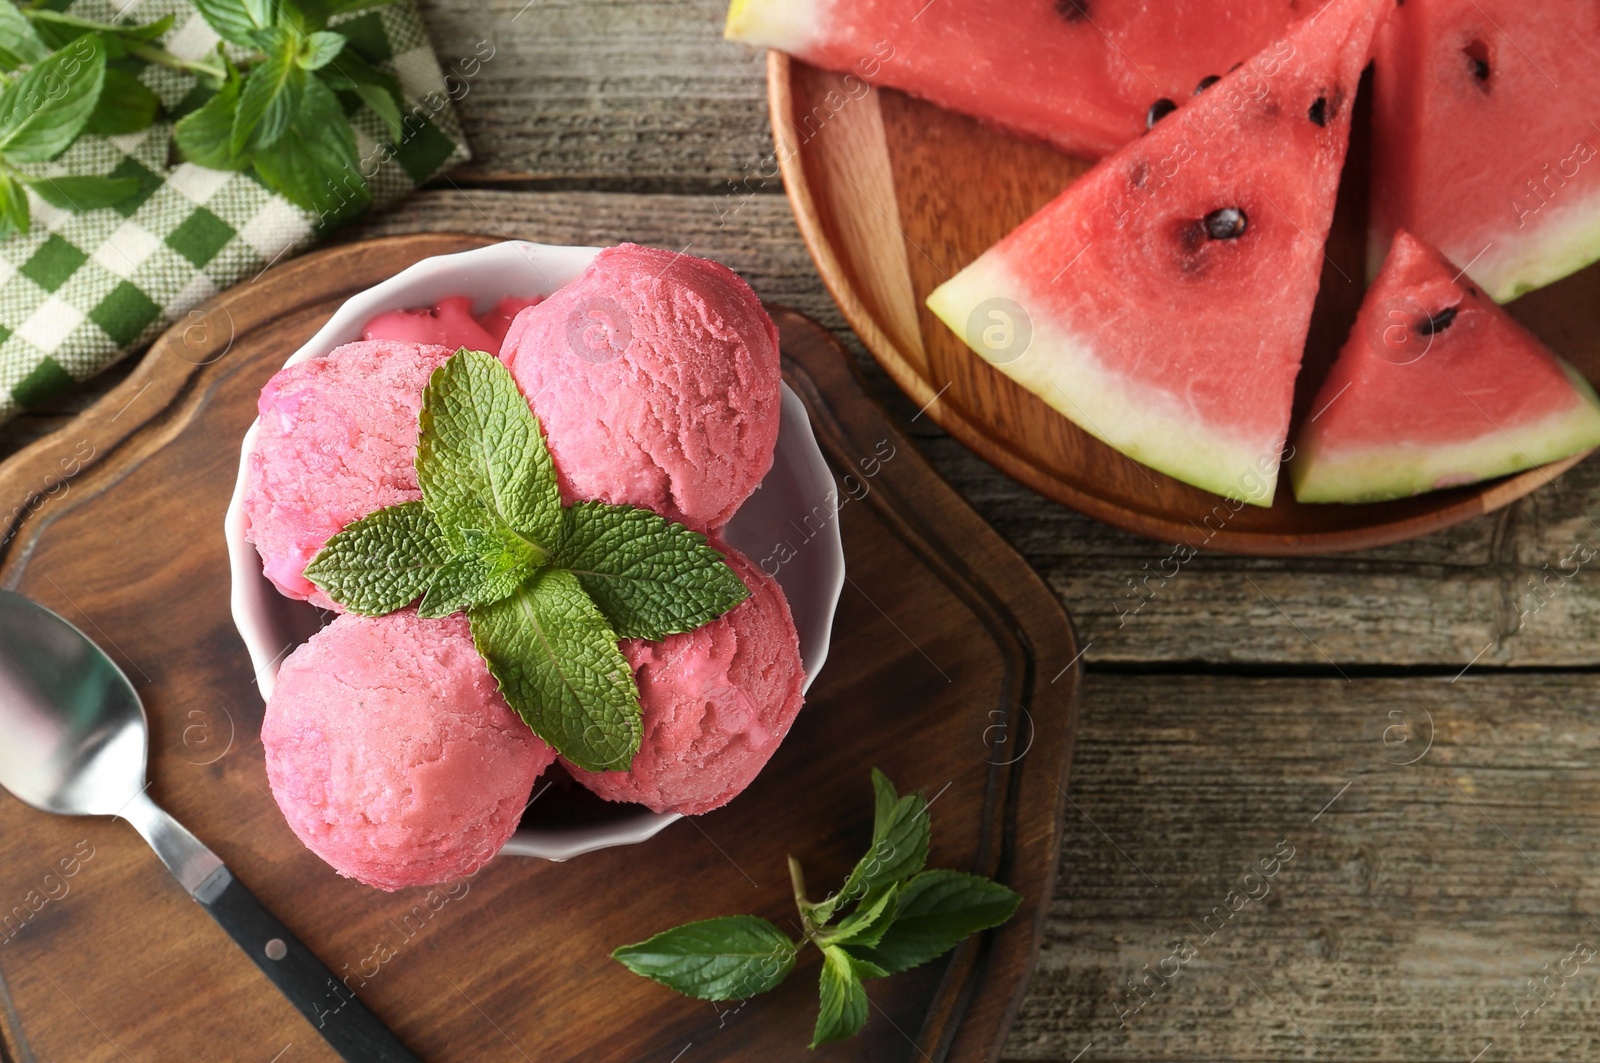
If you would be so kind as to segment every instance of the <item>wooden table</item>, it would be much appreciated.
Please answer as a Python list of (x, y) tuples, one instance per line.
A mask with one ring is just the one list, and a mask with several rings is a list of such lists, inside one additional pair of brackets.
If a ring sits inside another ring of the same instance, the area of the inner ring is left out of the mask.
[[(1293, 561), (1200, 555), (1140, 605), (1130, 589), (1171, 550), (1078, 516), (1013, 484), (938, 432), (874, 370), (819, 282), (772, 173), (761, 55), (720, 39), (723, 0), (422, 0), (423, 13), (443, 60), (469, 55), (487, 37), (497, 49), (459, 105), (478, 157), (470, 165), (347, 236), (455, 229), (553, 242), (606, 243), (629, 239), (718, 258), (746, 276), (763, 297), (797, 307), (838, 331), (861, 360), (881, 399), (944, 473), (1053, 585), (1078, 622), (1088, 670), (1060, 879), (1045, 947), (1026, 1005), (1002, 1052), (1006, 1060), (1529, 1060), (1593, 1058), (1600, 1033), (1600, 963), (1579, 964), (1585, 945), (1600, 949), (1600, 785), (1592, 769), (1600, 748), (1594, 701), (1600, 689), (1600, 551), (1600, 462), (1590, 461), (1515, 507), (1431, 538), (1362, 554)], [(57, 425), (98, 391), (0, 430), (4, 454)]]

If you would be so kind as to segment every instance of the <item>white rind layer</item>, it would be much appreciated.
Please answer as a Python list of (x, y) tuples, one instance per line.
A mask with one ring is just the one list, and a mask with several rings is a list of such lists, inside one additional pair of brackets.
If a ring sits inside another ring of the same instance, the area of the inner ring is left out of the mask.
[[(1566, 204), (1557, 199), (1541, 208), (1530, 220), (1539, 222), (1530, 239), (1516, 239), (1521, 230), (1508, 227), (1504, 235), (1485, 251), (1481, 260), (1468, 272), (1494, 300), (1503, 303), (1566, 277), (1600, 258), (1600, 191)], [(1452, 249), (1461, 261), (1469, 260), (1480, 248)]]
[(728, 39), (795, 53), (802, 53), (820, 38), (831, 0), (732, 0), (723, 35)]
[[(1458, 246), (1438, 246), (1447, 258), (1459, 265), (1470, 263), (1467, 273), (1495, 302), (1504, 303), (1551, 284), (1600, 259), (1600, 192), (1566, 202), (1552, 201), (1530, 217), (1528, 230), (1510, 224), (1493, 235), (1480, 234)], [(1392, 239), (1392, 233), (1375, 227), (1368, 237), (1368, 282), (1378, 275)], [(1515, 211), (1508, 197), (1508, 217)]]
[[(987, 253), (933, 292), (926, 305), (977, 354), (1081, 428), (1132, 459), (1182, 481), (1223, 496), (1266, 507), (1273, 504), (1282, 438), (1250, 438), (1228, 433), (1226, 427), (1201, 421), (1181, 396), (1122, 377), (1097, 356), (1089, 339), (1071, 334), (1061, 322), (1048, 321), (1043, 313), (1027, 311), (1030, 301), (1026, 288), (997, 257)], [(1016, 357), (986, 349), (981, 329), (990, 324), (987, 315), (970, 330), (969, 323), (979, 305), (997, 299), (1011, 300), (1026, 312), (1032, 339)]]
[(1571, 409), (1522, 426), (1486, 424), (1482, 435), (1466, 442), (1433, 446), (1402, 444), (1348, 450), (1329, 455), (1314, 436), (1303, 437), (1290, 473), (1296, 499), (1303, 503), (1361, 503), (1385, 501), (1504, 476), (1571, 456), (1600, 446), (1600, 403), (1588, 383), (1572, 367), (1562, 364), (1581, 399)]

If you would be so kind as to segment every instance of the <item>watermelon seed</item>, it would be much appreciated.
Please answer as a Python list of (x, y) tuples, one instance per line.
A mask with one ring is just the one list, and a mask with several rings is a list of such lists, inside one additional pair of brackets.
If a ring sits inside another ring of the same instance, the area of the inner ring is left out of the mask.
[(1245, 233), (1249, 222), (1244, 211), (1233, 207), (1229, 207), (1213, 211), (1205, 217), (1204, 222), (1207, 233), (1213, 240), (1228, 240), (1237, 239)]
[(1089, 14), (1089, 0), (1056, 0), (1055, 7), (1059, 16), (1069, 23), (1076, 23), (1087, 19)]
[(1319, 96), (1311, 105), (1308, 111), (1308, 119), (1319, 127), (1325, 127), (1327, 123), (1327, 97)]
[(1463, 50), (1473, 76), (1486, 91), (1491, 73), (1488, 50), (1486, 43), (1480, 39), (1474, 39)]
[(1194, 95), (1198, 95), (1222, 79), (1217, 75), (1210, 75), (1201, 79), (1194, 91)]
[(1456, 307), (1448, 307), (1436, 314), (1430, 316), (1418, 326), (1418, 331), (1422, 336), (1430, 337), (1443, 331), (1451, 325), (1457, 316), (1458, 311)]
[(1177, 105), (1172, 99), (1162, 97), (1152, 103), (1147, 113), (1147, 129), (1152, 128), (1160, 120), (1177, 109)]

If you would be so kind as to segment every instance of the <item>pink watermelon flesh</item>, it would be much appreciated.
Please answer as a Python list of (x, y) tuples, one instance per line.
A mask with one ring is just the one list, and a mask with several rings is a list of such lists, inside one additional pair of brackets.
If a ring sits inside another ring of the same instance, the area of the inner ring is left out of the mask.
[(1405, 228), (1468, 268), (1468, 276), (1500, 302), (1563, 277), (1600, 257), (1600, 71), (1600, 4), (1587, 0), (1407, 0), (1378, 37), (1375, 88), (1371, 263), (1375, 273), (1394, 229)]
[[(727, 26), (728, 37), (789, 52), (819, 67), (852, 74), (867, 83), (900, 89), (954, 111), (978, 117), (1010, 131), (1046, 141), (1067, 152), (1095, 159), (1111, 152), (1144, 132), (1152, 105), (1187, 101), (1203, 78), (1220, 75), (1282, 35), (1291, 22), (1317, 9), (1316, 0), (1233, 0), (1207, 3), (1196, 0), (889, 0), (733, 0)], [(803, 120), (802, 136), (820, 131), (828, 115)]]
[[(1270, 506), (1348, 137), (1353, 100), (1383, 0), (1332, 0), (1320, 12), (1094, 169), (929, 297), (928, 304), (969, 346), (1081, 427), (1138, 461), (1207, 490)], [(1242, 214), (1242, 234), (1228, 239), (1229, 210)]]
[(1317, 397), (1298, 438), (1290, 475), (1299, 502), (1363, 502), (1384, 500), (1484, 480), (1559, 459), (1600, 445), (1600, 405), (1590, 385), (1571, 367), (1549, 351), (1436, 250), (1401, 230), (1373, 287), (1367, 292), (1353, 332)]

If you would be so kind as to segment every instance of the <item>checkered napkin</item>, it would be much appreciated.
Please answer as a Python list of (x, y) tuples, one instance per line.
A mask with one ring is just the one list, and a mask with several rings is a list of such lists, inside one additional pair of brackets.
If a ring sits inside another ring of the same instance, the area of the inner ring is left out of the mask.
[[(0, 240), (0, 421), (63, 392), (148, 342), (197, 304), (314, 241), (318, 217), (270, 191), (249, 173), (216, 171), (185, 163), (169, 167), (170, 125), (163, 121), (140, 133), (112, 137), (82, 136), (62, 157), (37, 170), (50, 174), (95, 174), (138, 178), (139, 193), (113, 208), (68, 213), (29, 193), (33, 222), (29, 234)], [(408, 102), (406, 142), (367, 180), (377, 208), (470, 156), (434, 54), (412, 3), (399, 3), (330, 23), (399, 80)], [(185, 0), (78, 0), (68, 11), (84, 18), (145, 23), (173, 14), (176, 22), (161, 45), (185, 60), (212, 54), (219, 38)], [(139, 75), (170, 112), (185, 113), (199, 96), (194, 77), (154, 66)], [(384, 126), (376, 114), (365, 107), (352, 116), (360, 158), (377, 163)]]

